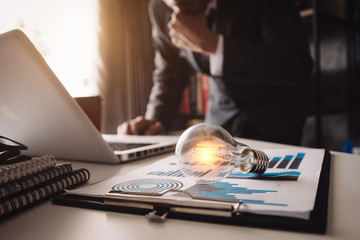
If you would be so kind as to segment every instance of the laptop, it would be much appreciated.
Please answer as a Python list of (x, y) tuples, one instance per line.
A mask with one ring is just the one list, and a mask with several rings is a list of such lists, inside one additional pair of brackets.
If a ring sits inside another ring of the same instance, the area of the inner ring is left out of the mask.
[[(28, 146), (28, 151), (23, 153), (32, 156), (39, 156), (47, 154), (52, 154), (58, 159), (95, 162), (102, 163), (117, 163), (146, 157), (162, 153), (174, 151), (177, 137), (157, 136), (133, 136), (101, 135), (79, 106), (63, 86), (31, 42), (21, 30), (14, 30), (0, 35), (0, 135), (11, 138)], [(110, 147), (121, 147), (114, 150)]]

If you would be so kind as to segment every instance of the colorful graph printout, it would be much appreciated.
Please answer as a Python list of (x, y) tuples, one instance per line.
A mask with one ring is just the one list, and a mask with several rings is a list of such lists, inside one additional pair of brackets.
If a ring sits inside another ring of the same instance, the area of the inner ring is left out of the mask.
[[(285, 216), (304, 219), (308, 219), (310, 212), (313, 208), (322, 164), (325, 151), (322, 149), (294, 148), (292, 149), (280, 149), (262, 150), (268, 155), (270, 160), (268, 170), (261, 176), (243, 174), (239, 171), (235, 170), (226, 178), (220, 181), (210, 185), (200, 184), (196, 184), (182, 174), (177, 164), (174, 156), (167, 157), (158, 161), (153, 164), (133, 171), (121, 176), (114, 177), (93, 185), (69, 191), (71, 193), (78, 194), (104, 196), (106, 192), (116, 188), (121, 189), (125, 188), (132, 191), (161, 191), (162, 188), (174, 187), (188, 192), (194, 195), (203, 197), (238, 200), (243, 202), (239, 211), (273, 215)], [(172, 193), (162, 197), (176, 199), (181, 202), (184, 196), (177, 193)], [(196, 174), (206, 174), (206, 172)]]

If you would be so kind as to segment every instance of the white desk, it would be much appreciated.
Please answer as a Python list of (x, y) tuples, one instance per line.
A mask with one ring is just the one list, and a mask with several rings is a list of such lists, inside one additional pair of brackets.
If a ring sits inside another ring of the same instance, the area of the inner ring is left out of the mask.
[[(144, 216), (70, 207), (56, 205), (46, 202), (29, 209), (6, 220), (0, 222), (0, 236), (1, 240), (10, 239), (50, 239), (54, 240), (63, 239), (183, 239), (238, 239), (360, 239), (360, 180), (359, 176), (360, 166), (360, 156), (340, 153), (332, 152), (330, 180), (329, 205), (327, 231), (325, 235), (310, 234), (236, 226), (172, 219), (168, 219), (163, 223), (156, 223), (148, 221)], [(76, 162), (72, 163), (75, 170), (84, 167), (90, 170), (91, 174), (90, 182), (95, 182), (113, 176), (118, 175), (153, 162), (165, 155), (116, 166)], [(257, 149), (292, 147), (283, 145), (242, 139), (241, 141)]]

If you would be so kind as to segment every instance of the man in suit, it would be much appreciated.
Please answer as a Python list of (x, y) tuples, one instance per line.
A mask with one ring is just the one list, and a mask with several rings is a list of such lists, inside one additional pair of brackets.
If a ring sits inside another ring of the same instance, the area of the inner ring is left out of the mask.
[(233, 136), (293, 144), (300, 144), (303, 126), (305, 121), (307, 106), (307, 83), (312, 66), (304, 27), (293, 2), (288, 0), (215, 0), (152, 0), (149, 4), (149, 8), (155, 51), (155, 70), (153, 76), (154, 82), (145, 117), (140, 116), (119, 126), (118, 132), (126, 134), (144, 134), (149, 135), (161, 133), (170, 126), (171, 121), (177, 112), (183, 90), (194, 72), (202, 72), (210, 75), (210, 94), (205, 121), (223, 125)]

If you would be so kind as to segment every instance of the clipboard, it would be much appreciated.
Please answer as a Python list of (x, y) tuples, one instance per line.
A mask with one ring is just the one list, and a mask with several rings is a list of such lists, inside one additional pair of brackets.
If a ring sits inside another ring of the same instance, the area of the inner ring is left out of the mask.
[[(103, 197), (76, 195), (68, 193), (64, 194), (53, 199), (53, 203), (84, 208), (89, 208), (101, 210), (146, 215), (149, 219), (157, 221), (163, 221), (167, 218), (173, 218), (194, 221), (198, 221), (243, 226), (302, 232), (317, 233), (322, 234), (326, 232), (329, 185), (330, 163), (331, 157), (329, 151), (325, 150), (315, 201), (314, 208), (310, 213), (310, 218), (305, 220), (288, 217), (257, 214), (239, 211), (242, 202), (237, 200), (225, 201), (221, 199), (210, 198), (208, 204), (195, 205), (193, 201), (189, 202), (159, 201), (159, 199), (154, 199), (158, 194), (167, 194), (163, 192), (153, 193), (146, 193), (122, 192), (110, 191)], [(207, 199), (198, 199), (202, 201)], [(193, 198), (195, 196), (188, 196)]]

